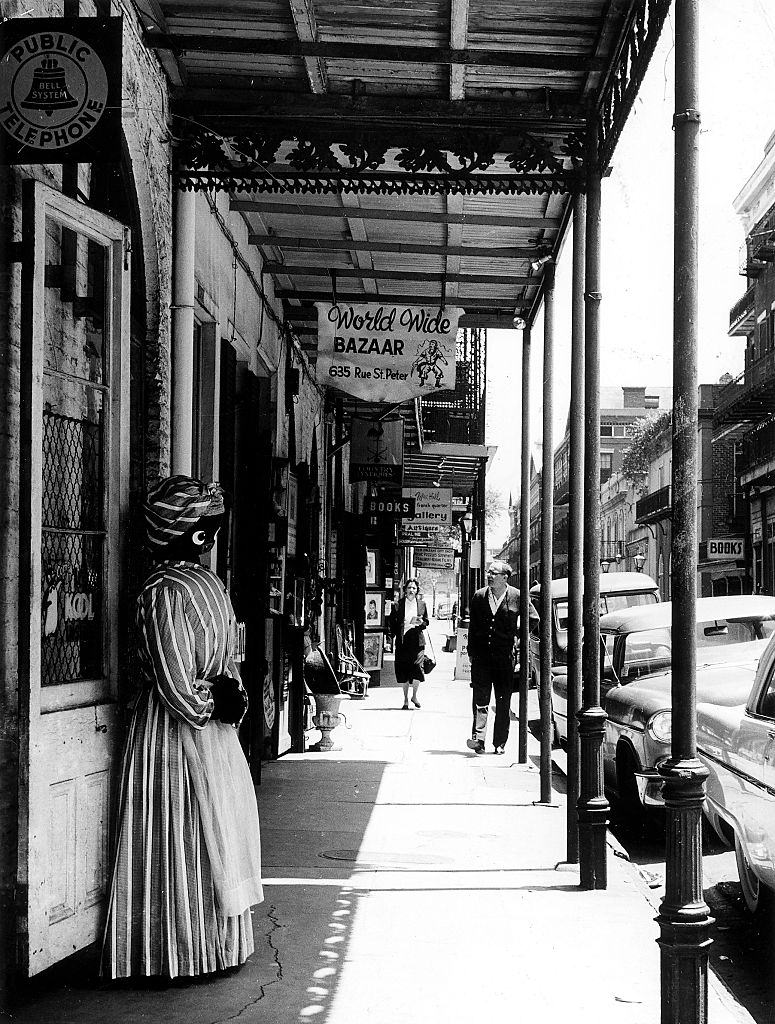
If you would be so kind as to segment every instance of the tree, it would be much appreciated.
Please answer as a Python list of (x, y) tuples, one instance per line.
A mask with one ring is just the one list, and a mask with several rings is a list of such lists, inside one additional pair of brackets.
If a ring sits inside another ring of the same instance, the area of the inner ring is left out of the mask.
[(487, 487), (485, 497), (485, 529), (488, 531), (500, 525), (499, 520), (505, 510), (505, 502), (501, 492), (491, 487)]
[(666, 431), (670, 429), (672, 421), (672, 412), (668, 410), (655, 417), (639, 419), (628, 427), (631, 440), (629, 447), (623, 451), (621, 470), (622, 476), (636, 488), (641, 487), (647, 477), (650, 466), (659, 453), (661, 443)]

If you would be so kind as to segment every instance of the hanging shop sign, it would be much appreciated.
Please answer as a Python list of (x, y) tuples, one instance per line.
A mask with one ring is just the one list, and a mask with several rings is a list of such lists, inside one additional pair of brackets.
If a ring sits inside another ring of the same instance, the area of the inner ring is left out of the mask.
[(415, 512), (415, 500), (411, 498), (404, 498), (373, 496), (365, 498), (364, 511), (370, 516), (374, 516), (381, 519), (393, 519), (400, 518), (413, 519)]
[(710, 561), (722, 561), (744, 559), (744, 537), (725, 537), (723, 538), (709, 538), (707, 542), (707, 559)]
[(454, 388), (456, 340), (458, 320), (463, 311), (456, 307), (436, 309), (375, 302), (359, 304), (318, 303), (318, 375), (331, 387), (367, 401), (398, 403), (411, 398)]
[(410, 487), (402, 489), (402, 497), (415, 499), (415, 515), (411, 521), (402, 521), (399, 530), (399, 544), (421, 544), (427, 546), (439, 546), (440, 536), (452, 523), (452, 488), (431, 488)]
[(20, 164), (80, 162), (97, 164), (118, 162), (121, 154), (122, 54), (122, 18), (31, 18), (10, 19), (0, 24), (0, 164)]
[(415, 549), (413, 557), (413, 563), (415, 568), (448, 570), (454, 568), (454, 549), (447, 547), (426, 547), (420, 546)]
[(350, 443), (350, 481), (387, 481), (400, 483), (402, 474), (403, 454), (403, 421), (399, 418), (387, 420), (371, 420), (354, 417), (351, 424)]

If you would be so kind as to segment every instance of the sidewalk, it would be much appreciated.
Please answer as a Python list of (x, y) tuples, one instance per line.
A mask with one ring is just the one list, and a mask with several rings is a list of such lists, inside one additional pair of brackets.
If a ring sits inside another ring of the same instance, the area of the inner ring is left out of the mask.
[[(530, 736), (530, 764), (518, 766), (516, 723), (504, 756), (472, 754), (464, 745), (470, 729), (470, 688), (452, 680), (454, 655), (442, 653), (444, 623), (432, 623), (438, 667), (420, 688), (421, 710), (401, 711), (402, 695), (389, 670), (365, 701), (344, 703), (349, 725), (333, 733), (344, 749), (326, 754), (291, 755), (264, 767), (260, 798), (266, 901), (254, 911), (256, 953), (237, 975), (208, 982), (171, 986), (165, 989), (117, 988), (89, 980), (39, 993), (11, 1018), (37, 1024), (130, 1021), (200, 1024), (239, 1022), (347, 1024), (449, 1024), (516, 1019), (631, 1024), (659, 1022), (659, 956), (654, 912), (637, 869), (609, 849), (609, 888), (602, 892), (580, 892), (577, 869), (554, 870), (565, 854), (564, 777), (555, 777), (556, 807), (533, 806), (539, 792), (538, 743)], [(710, 1024), (750, 1021), (712, 977), (710, 989)]]

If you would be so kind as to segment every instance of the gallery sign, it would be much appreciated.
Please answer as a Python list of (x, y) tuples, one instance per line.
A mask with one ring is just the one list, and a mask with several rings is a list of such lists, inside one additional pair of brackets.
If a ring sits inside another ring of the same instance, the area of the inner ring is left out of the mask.
[(463, 311), (456, 307), (438, 309), (389, 304), (376, 300), (370, 303), (354, 304), (318, 303), (318, 376), (332, 387), (366, 401), (398, 403), (415, 397), (455, 388), (455, 360), (458, 319)]
[(440, 532), (445, 531), (452, 524), (452, 488), (407, 487), (402, 489), (402, 497), (413, 498), (415, 502), (415, 516), (409, 521), (402, 521), (399, 532), (399, 544), (423, 544), (427, 546), (439, 546)]
[(122, 18), (30, 18), (10, 19), (0, 24), (0, 164), (61, 163), (65, 162), (112, 163), (120, 160), (121, 148), (122, 65)]

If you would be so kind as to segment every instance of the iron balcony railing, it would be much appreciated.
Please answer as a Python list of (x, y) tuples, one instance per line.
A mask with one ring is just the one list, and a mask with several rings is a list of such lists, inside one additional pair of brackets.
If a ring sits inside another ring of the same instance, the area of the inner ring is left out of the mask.
[(672, 512), (672, 506), (671, 485), (667, 485), (643, 497), (636, 502), (636, 522), (642, 523), (669, 517)]
[(738, 458), (737, 469), (740, 474), (748, 473), (758, 467), (764, 466), (767, 462), (775, 462), (775, 421), (771, 420), (765, 424), (749, 432), (743, 439), (741, 456)]
[(601, 562), (612, 562), (619, 563), (625, 556), (623, 541), (619, 540), (620, 541), (604, 542), (601, 543), (601, 551), (600, 558)]
[(728, 335), (745, 334), (753, 327), (755, 320), (755, 297), (756, 287), (755, 283), (750, 285), (740, 300), (730, 309)]
[(438, 396), (421, 398), (421, 406), (423, 436), (425, 440), (440, 443), (485, 444), (485, 372), (486, 330), (475, 328), (459, 332), (456, 349), (456, 381), (454, 391), (440, 392)]
[[(714, 415), (717, 420), (722, 414), (735, 411), (734, 407), (739, 404), (748, 406), (751, 398), (757, 397), (757, 393), (763, 390), (768, 391), (775, 383), (775, 351), (770, 351), (763, 356), (749, 363), (743, 372), (717, 390), (715, 402)], [(762, 405), (761, 415), (756, 418), (769, 414), (769, 406)], [(758, 398), (765, 398), (763, 394)]]

